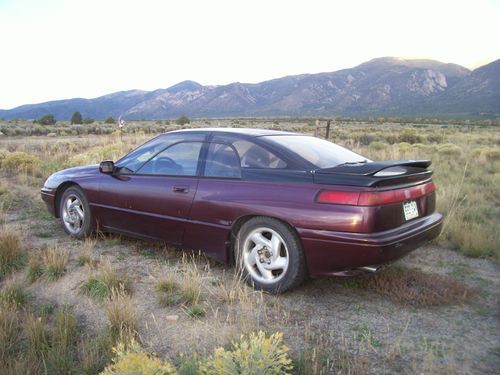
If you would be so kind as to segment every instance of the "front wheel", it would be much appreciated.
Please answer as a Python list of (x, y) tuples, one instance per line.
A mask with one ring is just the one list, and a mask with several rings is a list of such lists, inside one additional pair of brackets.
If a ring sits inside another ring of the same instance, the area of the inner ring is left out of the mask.
[(235, 248), (237, 265), (241, 270), (246, 280), (255, 288), (274, 293), (279, 293), (287, 291), (302, 282), (307, 274), (304, 256), (301, 243), (296, 233), (286, 224), (276, 219), (265, 217), (255, 217), (244, 223), (237, 235)]
[(71, 236), (80, 239), (90, 235), (92, 230), (91, 223), (91, 215), (88, 203), (84, 193), (78, 186), (72, 186), (67, 189), (63, 193), (59, 204), (60, 216), (65, 232)]

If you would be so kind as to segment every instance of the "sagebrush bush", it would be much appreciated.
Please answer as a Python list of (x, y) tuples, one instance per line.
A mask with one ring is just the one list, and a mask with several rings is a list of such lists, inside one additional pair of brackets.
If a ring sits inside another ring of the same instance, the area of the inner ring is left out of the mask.
[(388, 146), (389, 145), (385, 143), (380, 141), (374, 141), (369, 144), (369, 147), (375, 150), (383, 150), (387, 148)]
[(283, 337), (282, 333), (275, 333), (268, 337), (261, 331), (257, 333), (252, 333), (247, 337), (241, 336), (240, 341), (231, 343), (231, 349), (217, 348), (212, 356), (202, 366), (202, 373), (211, 375), (220, 374), (284, 374), (289, 373), (292, 369), (292, 362), (288, 355), (288, 349), (283, 343)]
[(160, 375), (177, 374), (174, 366), (168, 362), (158, 358), (153, 354), (149, 354), (144, 351), (134, 339), (129, 342), (120, 342), (113, 350), (115, 357), (112, 364), (106, 367), (101, 374), (106, 375)]
[(399, 135), (398, 140), (399, 138), (399, 142), (403, 142), (412, 144), (417, 143), (421, 143), (423, 139), (422, 135), (417, 134), (416, 130), (412, 129), (404, 129)]
[(11, 173), (15, 173), (24, 172), (29, 174), (33, 174), (39, 167), (40, 163), (40, 159), (33, 155), (20, 151), (9, 153), (3, 158), (1, 165), (4, 170)]
[(452, 156), (457, 156), (461, 155), (462, 151), (461, 148), (453, 144), (446, 143), (446, 144), (439, 145), (437, 149), (438, 149), (439, 154), (443, 155)]

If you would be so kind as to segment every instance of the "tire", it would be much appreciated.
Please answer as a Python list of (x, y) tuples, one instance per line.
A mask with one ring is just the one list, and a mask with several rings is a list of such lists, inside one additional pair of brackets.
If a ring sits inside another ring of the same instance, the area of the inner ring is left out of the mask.
[(235, 253), (236, 265), (247, 282), (255, 288), (276, 294), (285, 292), (300, 284), (306, 278), (307, 274), (305, 259), (300, 240), (295, 231), (286, 224), (273, 218), (265, 217), (254, 217), (242, 225), (236, 237), (235, 246)]
[(92, 220), (90, 208), (84, 192), (77, 186), (69, 186), (63, 193), (59, 202), (59, 215), (64, 229), (66, 233), (75, 238), (82, 239), (90, 235), (92, 231)]

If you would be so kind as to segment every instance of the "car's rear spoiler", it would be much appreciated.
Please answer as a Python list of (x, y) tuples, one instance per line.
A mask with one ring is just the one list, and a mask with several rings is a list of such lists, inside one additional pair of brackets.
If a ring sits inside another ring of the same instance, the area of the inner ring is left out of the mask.
[[(431, 164), (431, 160), (401, 160), (397, 161), (381, 161), (369, 162), (349, 163), (341, 164), (335, 167), (319, 169), (313, 171), (314, 183), (325, 184), (361, 186), (373, 186), (379, 187), (393, 185), (408, 184), (412, 184), (430, 179), (432, 175), (432, 171), (427, 169)], [(394, 169), (398, 166), (399, 173), (389, 174), (378, 173), (387, 170)]]

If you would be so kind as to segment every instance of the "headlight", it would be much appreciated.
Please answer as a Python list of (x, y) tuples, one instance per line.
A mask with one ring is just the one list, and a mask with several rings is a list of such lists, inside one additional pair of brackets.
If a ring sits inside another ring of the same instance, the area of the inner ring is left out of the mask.
[(61, 182), (62, 178), (56, 173), (55, 173), (48, 177), (44, 184), (44, 188), (53, 189), (57, 188)]

